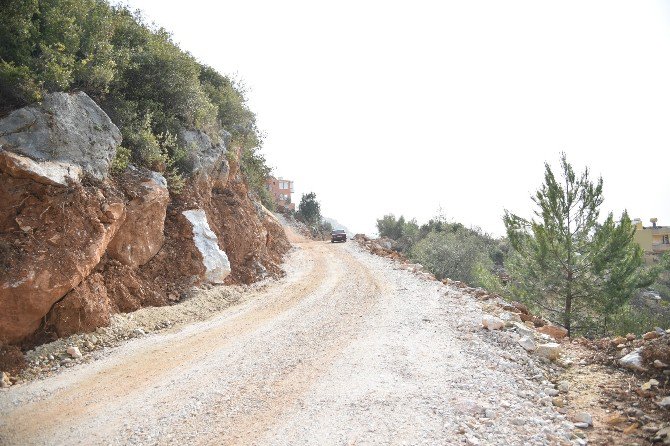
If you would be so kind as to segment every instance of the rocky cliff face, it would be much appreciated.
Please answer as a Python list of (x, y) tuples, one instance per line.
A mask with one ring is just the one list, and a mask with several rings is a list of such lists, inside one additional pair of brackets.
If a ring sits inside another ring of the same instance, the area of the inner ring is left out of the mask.
[(185, 130), (184, 135), (194, 146), (194, 172), (180, 196), (171, 196), (161, 174), (131, 167), (121, 175), (109, 177), (109, 166), (121, 138), (118, 130), (101, 109), (85, 94), (54, 93), (46, 96), (44, 102), (15, 111), (0, 122), (0, 309), (0, 344), (32, 342), (89, 330), (108, 324), (111, 313), (132, 311), (148, 305), (163, 305), (178, 301), (189, 287), (205, 282), (249, 283), (265, 276), (281, 274), (280, 262), (289, 245), (283, 230), (272, 214), (250, 198), (234, 155), (227, 154), (225, 133), (215, 142), (201, 132)]

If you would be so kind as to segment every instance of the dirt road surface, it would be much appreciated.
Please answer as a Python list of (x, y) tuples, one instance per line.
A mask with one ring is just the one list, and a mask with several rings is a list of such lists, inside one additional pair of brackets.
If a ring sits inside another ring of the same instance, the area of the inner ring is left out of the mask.
[(481, 330), (482, 311), (474, 299), (444, 285), (415, 276), (389, 260), (369, 255), (352, 242), (336, 245), (293, 238), (296, 247), (286, 261), (287, 277), (206, 321), (130, 341), (98, 361), (73, 367), (61, 374), (0, 393), (0, 445), (54, 444), (155, 445), (180, 444), (210, 445), (383, 444), (450, 444), (533, 445), (568, 444), (573, 426), (546, 404), (541, 373), (507, 333)]

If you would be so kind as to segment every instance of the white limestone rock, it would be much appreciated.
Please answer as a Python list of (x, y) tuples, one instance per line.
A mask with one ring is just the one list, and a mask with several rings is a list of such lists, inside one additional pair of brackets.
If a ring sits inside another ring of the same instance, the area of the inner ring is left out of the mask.
[(203, 263), (206, 269), (205, 278), (209, 283), (223, 283), (224, 279), (230, 274), (231, 268), (229, 260), (225, 252), (220, 249), (218, 244), (218, 240), (216, 236), (209, 226), (206, 215), (204, 210), (200, 209), (183, 211), (182, 213), (192, 225), (194, 243), (203, 257)]
[(624, 367), (632, 370), (641, 371), (648, 371), (643, 365), (642, 358), (640, 354), (640, 348), (639, 348), (619, 359), (619, 364)]

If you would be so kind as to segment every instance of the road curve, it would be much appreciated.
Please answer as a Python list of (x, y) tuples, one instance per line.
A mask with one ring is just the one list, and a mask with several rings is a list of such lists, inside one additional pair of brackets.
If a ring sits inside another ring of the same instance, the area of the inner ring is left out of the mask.
[(484, 333), (478, 328), (482, 312), (474, 300), (436, 282), (427, 281), (398, 268), (390, 261), (369, 255), (353, 243), (335, 244), (294, 239), (296, 250), (288, 257), (286, 278), (207, 321), (186, 326), (179, 330), (132, 340), (98, 361), (71, 369), (59, 375), (0, 393), (0, 444), (107, 444), (284, 445), (307, 444), (460, 444), (465, 441), (487, 444), (560, 444), (568, 434), (565, 421), (550, 408), (538, 404), (532, 395), (540, 392), (539, 384), (528, 376), (535, 372), (505, 333)]

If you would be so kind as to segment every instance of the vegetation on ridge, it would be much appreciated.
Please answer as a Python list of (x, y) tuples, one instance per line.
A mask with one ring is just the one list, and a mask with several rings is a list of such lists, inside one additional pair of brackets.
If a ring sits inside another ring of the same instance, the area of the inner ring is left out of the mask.
[[(0, 11), (0, 102), (0, 116), (16, 108), (41, 99), (44, 93), (58, 91), (84, 91), (102, 107), (122, 132), (124, 145), (130, 152), (130, 159), (117, 160), (115, 166), (117, 170), (129, 162), (165, 172), (173, 186), (178, 185), (182, 176), (191, 172), (190, 149), (176, 138), (183, 129), (203, 130), (216, 143), (222, 138), (224, 129), (232, 135), (232, 145), (242, 149), (242, 168), (254, 192), (267, 202), (264, 180), (269, 169), (259, 149), (263, 139), (256, 125), (255, 115), (247, 105), (244, 88), (240, 83), (202, 64), (175, 44), (166, 30), (147, 25), (139, 14), (101, 0), (17, 0), (4, 3)], [(121, 150), (118, 156), (128, 158), (128, 152)]]
[(434, 274), (439, 279), (448, 278), (474, 284), (479, 284), (477, 273), (480, 269), (493, 270), (502, 266), (502, 259), (507, 248), (504, 240), (497, 240), (477, 228), (467, 228), (459, 223), (449, 222), (442, 214), (430, 220), (426, 224), (420, 225), (414, 219), (406, 221), (403, 215), (397, 218), (392, 214), (388, 214), (377, 220), (377, 227), (380, 236), (389, 238), (395, 241), (396, 249), (406, 255), (413, 261), (421, 264)]

